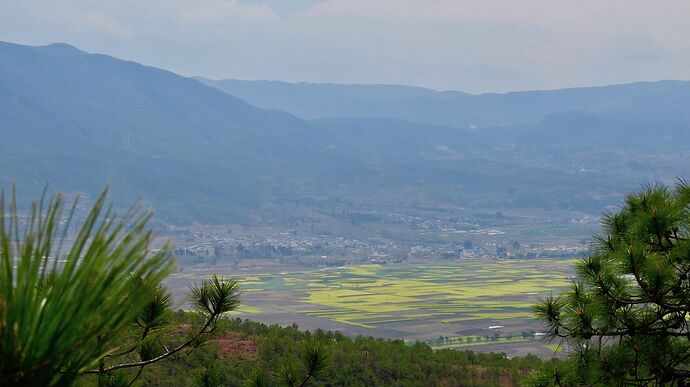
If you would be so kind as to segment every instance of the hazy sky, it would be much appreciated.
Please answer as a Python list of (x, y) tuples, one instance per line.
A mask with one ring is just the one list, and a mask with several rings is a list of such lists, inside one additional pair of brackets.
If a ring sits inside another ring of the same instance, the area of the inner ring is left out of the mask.
[(397, 83), (476, 92), (550, 88), (617, 83), (641, 80), (690, 79), (690, 1), (584, 0), (149, 0), (1, 0), (0, 5), (0, 40), (29, 44), (45, 44), (57, 41), (68, 42), (90, 52), (99, 52), (164, 68), (186, 75), (200, 75), (213, 78), (272, 79), (295, 81), (353, 83)]

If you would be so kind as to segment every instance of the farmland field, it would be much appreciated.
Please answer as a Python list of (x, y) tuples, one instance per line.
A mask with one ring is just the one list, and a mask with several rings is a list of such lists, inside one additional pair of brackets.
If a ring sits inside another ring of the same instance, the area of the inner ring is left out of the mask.
[[(283, 324), (298, 323), (301, 327), (339, 330), (347, 334), (359, 334), (431, 342), (441, 336), (451, 339), (438, 343), (438, 347), (467, 346), (484, 346), (509, 345), (516, 348), (535, 345), (529, 340), (525, 340), (524, 332), (539, 332), (540, 326), (532, 317), (532, 305), (541, 297), (557, 292), (567, 286), (571, 275), (573, 260), (488, 260), (473, 260), (438, 261), (431, 263), (375, 265), (369, 264), (329, 268), (246, 274), (239, 275), (243, 296), (239, 316)], [(170, 281), (179, 282), (195, 277), (205, 277), (202, 273), (175, 273)], [(238, 273), (219, 273), (233, 276)]]

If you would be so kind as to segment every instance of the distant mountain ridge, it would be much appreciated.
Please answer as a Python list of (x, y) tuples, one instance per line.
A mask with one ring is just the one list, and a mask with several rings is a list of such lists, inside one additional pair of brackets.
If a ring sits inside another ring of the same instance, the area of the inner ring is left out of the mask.
[(339, 118), (344, 117), (366, 117), (389, 118), (439, 125), (465, 128), (503, 126), (521, 126), (538, 124), (548, 115), (567, 111), (604, 112), (629, 108), (656, 95), (672, 93), (677, 90), (690, 88), (690, 81), (673, 81), (641, 82), (617, 85), (537, 91), (523, 91), (504, 93), (490, 93), (474, 95), (458, 91), (443, 91), (399, 85), (360, 85), (293, 83), (274, 81), (213, 80), (197, 77), (199, 81), (242, 99), (256, 106), (286, 111), (305, 119)]
[[(610, 141), (617, 141), (619, 145), (654, 149), (662, 146), (677, 147), (690, 140), (690, 81), (671, 80), (555, 90), (511, 92), (502, 94), (492, 93), (474, 95), (457, 91), (437, 91), (429, 89), (396, 85), (354, 85), (291, 83), (272, 81), (209, 80), (197, 77), (202, 82), (261, 107), (284, 110), (305, 119), (316, 120), (334, 120), (346, 118), (373, 119), (399, 120), (426, 125), (442, 126), (481, 132), (485, 140), (501, 138), (523, 144), (550, 146), (570, 145), (579, 147), (616, 146)], [(655, 132), (651, 139), (647, 134)]]

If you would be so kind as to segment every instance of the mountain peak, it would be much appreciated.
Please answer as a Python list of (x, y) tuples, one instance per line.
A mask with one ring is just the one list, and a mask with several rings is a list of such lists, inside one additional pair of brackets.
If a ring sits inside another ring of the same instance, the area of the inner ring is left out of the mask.
[(83, 53), (85, 52), (76, 47), (66, 43), (60, 42), (53, 43), (45, 45), (41, 45), (31, 46), (13, 43), (12, 42), (0, 41), (0, 48), (11, 50), (34, 50), (42, 52), (55, 53)]
[(36, 46), (37, 48), (41, 48), (44, 50), (50, 50), (56, 52), (84, 52), (82, 51), (76, 47), (67, 43), (59, 42), (55, 42), (57, 43), (52, 43), (47, 45), (41, 46)]

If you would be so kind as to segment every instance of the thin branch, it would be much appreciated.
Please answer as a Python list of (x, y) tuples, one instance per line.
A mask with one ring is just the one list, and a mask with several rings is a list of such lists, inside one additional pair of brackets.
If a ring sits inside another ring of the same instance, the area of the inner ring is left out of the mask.
[(103, 368), (103, 370), (92, 370), (85, 372), (88, 374), (107, 373), (115, 370), (127, 368), (142, 367), (155, 363), (164, 359), (188, 347), (202, 335), (213, 332), (215, 326), (211, 329), (207, 331), (207, 330), (212, 323), (216, 321), (218, 314), (212, 314), (197, 334), (185, 342), (176, 347), (171, 350), (168, 350), (163, 354), (149, 360), (131, 363), (123, 363)]
[(137, 349), (139, 343), (144, 340), (149, 332), (150, 328), (151, 327), (147, 326), (142, 333), (142, 334), (136, 343), (129, 349), (125, 351), (118, 353), (110, 354), (104, 356), (106, 357), (117, 357), (125, 355), (130, 353)]

